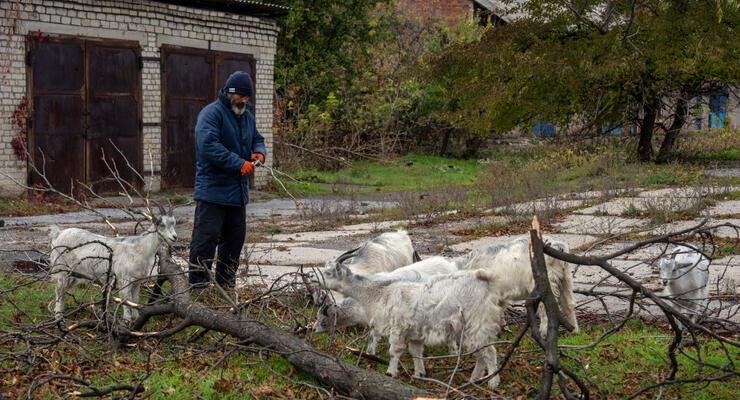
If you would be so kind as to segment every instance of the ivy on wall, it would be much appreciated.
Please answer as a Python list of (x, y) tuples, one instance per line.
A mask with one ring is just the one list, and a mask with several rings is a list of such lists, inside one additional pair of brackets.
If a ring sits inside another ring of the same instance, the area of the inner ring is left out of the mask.
[(10, 143), (18, 160), (22, 161), (26, 161), (27, 137), (27, 121), (30, 116), (28, 104), (28, 99), (26, 95), (23, 95), (22, 99), (17, 105), (15, 109), (9, 118), (13, 127), (18, 129), (18, 134), (12, 138)]

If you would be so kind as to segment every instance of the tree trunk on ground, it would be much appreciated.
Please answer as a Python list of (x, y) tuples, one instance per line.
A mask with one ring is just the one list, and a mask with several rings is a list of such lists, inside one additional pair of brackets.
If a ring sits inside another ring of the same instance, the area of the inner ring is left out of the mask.
[(642, 161), (650, 161), (653, 155), (652, 140), (655, 123), (660, 107), (660, 98), (656, 95), (648, 98), (644, 108), (644, 115), (641, 122), (640, 137), (637, 150), (638, 158)]
[(338, 393), (348, 396), (367, 399), (411, 399), (418, 396), (430, 396), (425, 391), (395, 379), (351, 365), (342, 362), (334, 356), (325, 354), (312, 347), (308, 342), (282, 330), (251, 320), (243, 320), (236, 315), (212, 310), (199, 303), (191, 301), (188, 290), (179, 290), (188, 287), (178, 266), (173, 263), (166, 251), (160, 251), (160, 274), (167, 276), (172, 287), (179, 289), (172, 292), (174, 307), (174, 314), (189, 321), (191, 325), (196, 325), (212, 330), (228, 334), (243, 341), (254, 343), (282, 356), (298, 369), (310, 375), (322, 384), (333, 388)]
[(668, 157), (674, 146), (681, 129), (686, 122), (688, 110), (687, 107), (687, 103), (686, 96), (688, 95), (682, 92), (678, 99), (677, 98), (675, 113), (672, 123), (665, 135), (665, 137), (660, 149), (656, 158), (656, 163), (665, 163), (668, 159)]

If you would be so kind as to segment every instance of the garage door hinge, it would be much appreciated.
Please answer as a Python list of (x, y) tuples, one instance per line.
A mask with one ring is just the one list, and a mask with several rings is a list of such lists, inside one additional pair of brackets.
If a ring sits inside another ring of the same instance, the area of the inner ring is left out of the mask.
[(26, 56), (25, 61), (27, 66), (32, 66), (33, 60), (33, 52), (34, 51), (30, 50), (26, 53)]
[(140, 55), (136, 57), (138, 58), (137, 59), (138, 67), (140, 71), (143, 69), (143, 60), (141, 56)]

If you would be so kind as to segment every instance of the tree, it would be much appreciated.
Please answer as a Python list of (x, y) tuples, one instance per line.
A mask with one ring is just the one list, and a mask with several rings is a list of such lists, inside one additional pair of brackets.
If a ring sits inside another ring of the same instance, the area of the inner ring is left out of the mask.
[(361, 74), (368, 56), (364, 51), (367, 45), (374, 43), (382, 38), (385, 30), (383, 23), (383, 14), (376, 11), (380, 5), (387, 4), (388, 0), (363, 1), (359, 0), (340, 2), (329, 0), (276, 0), (271, 2), (291, 7), (291, 10), (287, 16), (278, 19), (279, 32), (276, 60), (276, 85), (278, 90), (286, 90), (295, 85), (309, 98), (315, 103), (323, 102), (331, 92), (336, 92), (347, 80), (351, 80)]
[(276, 150), (279, 159), (296, 167), (301, 154), (310, 154), (310, 167), (333, 167), (344, 164), (337, 154), (350, 158), (361, 157), (385, 159), (413, 148), (417, 151), (434, 151), (438, 142), (442, 143), (439, 153), (447, 154), (450, 133), (457, 129), (448, 123), (440, 124), (432, 112), (439, 108), (441, 93), (435, 86), (418, 78), (418, 63), (425, 53), (438, 51), (451, 43), (476, 40), (484, 29), (463, 20), (454, 29), (436, 20), (421, 20), (389, 0), (378, 0), (367, 2), (334, 2), (323, 0), (283, 0), (282, 4), (292, 7), (290, 14), (279, 20), (280, 30), (275, 74), (277, 90), (276, 123), (277, 127)]
[(620, 1), (523, 1), (517, 9), (525, 16), (510, 24), (492, 29), (478, 42), (451, 47), (428, 61), (428, 77), (446, 88), (448, 101), (440, 117), (483, 135), (493, 132), (505, 132), (545, 120), (581, 134), (636, 125), (641, 133), (636, 153), (641, 160), (651, 160), (654, 154), (652, 146), (653, 134), (658, 128), (666, 133), (656, 161), (666, 161), (680, 131), (687, 121), (693, 97), (708, 94), (720, 87), (736, 87), (740, 81), (740, 37), (735, 29), (740, 19), (737, 2), (702, 0), (648, 1), (624, 0)]

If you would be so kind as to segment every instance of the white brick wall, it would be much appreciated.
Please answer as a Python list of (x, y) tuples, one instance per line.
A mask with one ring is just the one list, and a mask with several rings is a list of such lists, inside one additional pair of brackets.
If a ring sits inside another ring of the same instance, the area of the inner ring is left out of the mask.
[[(28, 89), (26, 78), (30, 72), (25, 63), (25, 33), (40, 30), (45, 34), (73, 35), (83, 37), (135, 40), (140, 43), (142, 57), (160, 58), (160, 45), (166, 44), (254, 54), (256, 61), (255, 99), (257, 128), (265, 138), (268, 153), (267, 164), (272, 165), (272, 106), (274, 59), (278, 29), (273, 20), (227, 13), (222, 11), (206, 10), (142, 0), (122, 0), (114, 1), (80, 0), (70, 1), (15, 0), (0, 2), (0, 123), (0, 196), (17, 196), (24, 191), (11, 181), (27, 182), (27, 165), (16, 158), (10, 143), (17, 133), (6, 116), (13, 112)], [(159, 61), (146, 60), (143, 65), (142, 80), (143, 138), (143, 172), (155, 191), (160, 189), (161, 145), (161, 77)], [(268, 182), (267, 170), (258, 168), (255, 181), (259, 188)]]

